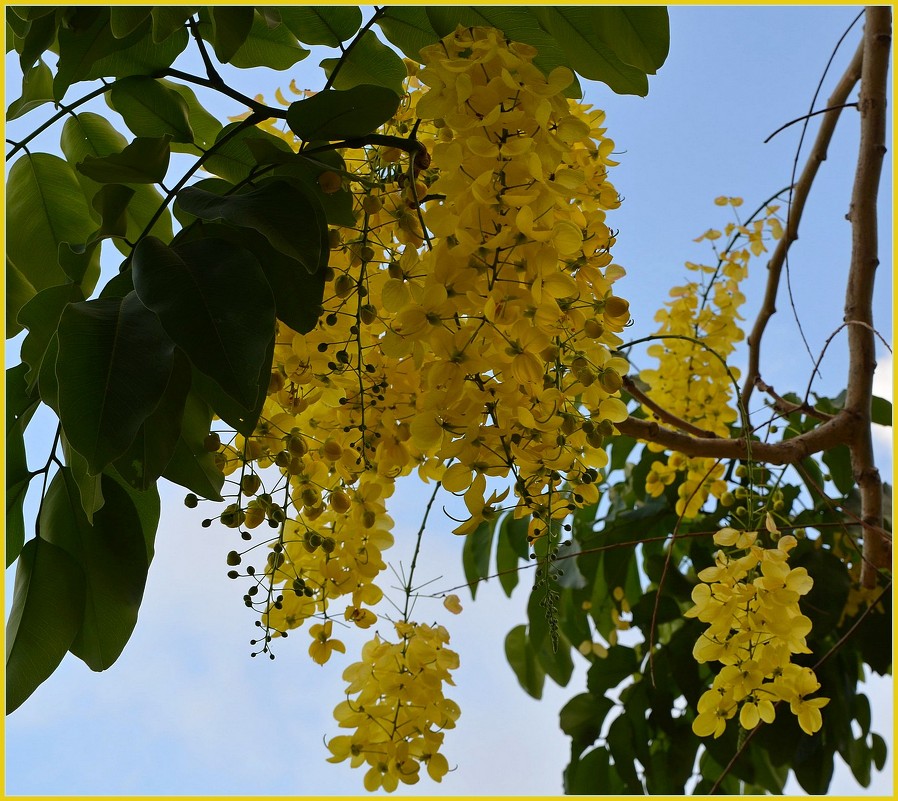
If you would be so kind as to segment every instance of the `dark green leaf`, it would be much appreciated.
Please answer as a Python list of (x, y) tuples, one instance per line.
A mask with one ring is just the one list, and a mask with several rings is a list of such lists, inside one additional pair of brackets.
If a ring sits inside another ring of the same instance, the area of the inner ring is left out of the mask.
[(90, 473), (96, 474), (125, 451), (143, 422), (155, 408), (165, 389), (171, 372), (174, 347), (155, 314), (145, 307), (134, 292), (123, 298), (107, 298), (68, 305), (63, 311), (59, 326), (59, 352), (56, 363), (56, 373), (59, 384), (59, 409), (62, 426), (71, 445), (87, 459)]
[(65, 462), (77, 487), (82, 510), (88, 522), (92, 524), (94, 513), (103, 506), (104, 500), (102, 492), (101, 475), (90, 475), (86, 459), (73, 449), (65, 436), (61, 435), (60, 440), (62, 445)]
[[(320, 204), (330, 225), (346, 227), (356, 227), (357, 223), (352, 192), (343, 186), (335, 192), (324, 192), (317, 180), (321, 174), (328, 171), (339, 173), (345, 171), (345, 163), (338, 153), (333, 151), (320, 153), (306, 157), (299, 154), (292, 154), (292, 160), (282, 163), (272, 171), (271, 175), (287, 177), (300, 181), (306, 192), (312, 194)], [(269, 152), (268, 143), (257, 139), (248, 139), (247, 143), (251, 150), (258, 156), (259, 145), (263, 145)]]
[(604, 82), (617, 94), (632, 94), (644, 96), (648, 93), (648, 82), (644, 71), (626, 64), (603, 42), (593, 32), (593, 9), (585, 6), (573, 6), (557, 7), (542, 6), (534, 8), (533, 12), (541, 25), (565, 50), (569, 65), (582, 77)]
[(386, 38), (409, 58), (416, 61), (420, 61), (420, 50), (424, 47), (437, 43), (440, 38), (434, 30), (429, 20), (426, 7), (420, 6), (403, 6), (389, 6), (383, 15), (379, 18), (378, 23)]
[(525, 626), (519, 625), (510, 631), (505, 640), (505, 649), (506, 657), (521, 686), (528, 694), (537, 699), (541, 698), (545, 677), (545, 673), (539, 664), (535, 654), (528, 641)]
[(323, 45), (337, 48), (342, 42), (351, 38), (359, 29), (362, 23), (362, 13), (357, 7), (347, 6), (281, 6), (278, 10), (283, 22), (302, 43), (313, 45)]
[(38, 387), (41, 400), (58, 414), (58, 383), (56, 378), (55, 367), (58, 354), (58, 333), (54, 333), (47, 348), (41, 366), (38, 381)]
[(119, 153), (115, 153), (99, 158), (87, 156), (76, 166), (80, 172), (95, 181), (102, 183), (160, 183), (164, 180), (168, 167), (170, 156), (170, 134), (157, 138), (137, 137)]
[(620, 60), (648, 74), (654, 74), (664, 63), (668, 55), (670, 38), (667, 8), (661, 7), (639, 6), (594, 6), (589, 8), (592, 18), (592, 32), (610, 48)]
[(41, 533), (47, 540), (66, 552), (83, 571), (86, 587), (83, 622), (69, 650), (95, 671), (105, 670), (115, 662), (129, 639), (135, 625), (146, 581), (149, 564), (140, 518), (127, 492), (112, 478), (104, 476), (101, 484), (106, 503), (95, 515), (92, 526), (84, 516), (78, 496), (78, 489), (68, 470), (63, 468), (53, 479), (45, 497), (41, 513)]
[(393, 90), (382, 86), (368, 85), (359, 85), (346, 90), (332, 90), (318, 93), (307, 99), (295, 102), (287, 109), (287, 122), (293, 132), (306, 141), (348, 139), (363, 136), (374, 131), (385, 122), (393, 117), (399, 105), (399, 97)]
[(122, 6), (110, 6), (110, 27), (114, 37), (121, 39), (124, 38), (134, 31), (151, 14), (152, 8), (148, 6)]
[(148, 34), (150, 25), (142, 25), (125, 39), (121, 41), (128, 46), (119, 49), (105, 57), (98, 60), (93, 64), (86, 75), (86, 79), (96, 79), (102, 77), (124, 78), (133, 75), (151, 75), (169, 67), (177, 57), (187, 46), (189, 39), (188, 31), (182, 27), (160, 42), (155, 42)]
[(631, 791), (642, 793), (642, 786), (637, 775), (634, 763), (636, 756), (633, 740), (634, 736), (633, 724), (629, 716), (625, 713), (615, 718), (610, 727), (607, 736), (608, 747), (618, 772)]
[(28, 469), (24, 437), (24, 431), (39, 405), (39, 399), (29, 392), (25, 379), (27, 364), (20, 364), (6, 370), (6, 559), (7, 568), (18, 557), (25, 539), (23, 504), (32, 475)]
[(196, 146), (206, 151), (211, 146), (222, 129), (222, 125), (215, 116), (208, 111), (201, 105), (190, 87), (160, 78), (158, 82), (163, 86), (179, 95), (186, 105), (188, 124), (193, 133), (193, 139), (191, 145), (179, 144), (176, 140), (172, 144), (172, 150), (176, 152), (186, 152), (197, 153)]
[(224, 476), (215, 464), (214, 455), (205, 449), (203, 442), (209, 432), (213, 414), (211, 408), (192, 390), (186, 399), (179, 437), (174, 452), (163, 473), (163, 477), (203, 497), (216, 501), (222, 501), (220, 490), (224, 481)]
[(134, 285), (142, 301), (159, 316), (168, 335), (186, 352), (194, 366), (214, 380), (243, 408), (252, 409), (258, 400), (260, 371), (271, 368), (264, 363), (275, 325), (275, 309), (273, 295), (258, 261), (250, 252), (219, 239), (201, 240), (169, 248), (156, 238), (148, 237), (140, 242), (134, 252), (132, 263)]
[(484, 521), (471, 533), (465, 536), (465, 540), (463, 548), (463, 565), (466, 579), (473, 598), (475, 598), (477, 589), (481, 580), (485, 580), (489, 573), (490, 555), (495, 525)]
[(143, 492), (137, 491), (127, 485), (112, 468), (109, 473), (104, 475), (104, 483), (108, 479), (115, 481), (130, 498), (137, 515), (144, 542), (147, 564), (151, 563), (155, 553), (155, 542), (161, 510), (160, 499), (157, 488), (153, 486)]
[(872, 753), (865, 740), (862, 738), (852, 741), (849, 747), (849, 756), (848, 763), (855, 778), (862, 787), (868, 787), (871, 780), (871, 771)]
[(116, 82), (106, 96), (108, 104), (123, 117), (125, 123), (137, 137), (161, 137), (166, 134), (170, 135), (173, 142), (194, 143), (194, 134), (189, 123), (187, 102), (181, 94), (165, 86), (162, 82), (147, 76), (132, 76)]
[(259, 262), (271, 287), (275, 301), (277, 318), (294, 331), (305, 334), (314, 328), (320, 315), (324, 286), (324, 269), (310, 276), (303, 265), (273, 247), (265, 236), (251, 229), (234, 227), (225, 224), (211, 223), (198, 223), (191, 229), (187, 240), (207, 238), (220, 238), (251, 251)]
[(588, 752), (583, 758), (570, 764), (565, 772), (565, 793), (572, 795), (598, 795), (613, 794), (614, 788), (612, 776), (617, 774), (610, 765), (609, 753), (606, 748), (602, 747)]
[(136, 31), (124, 39), (116, 39), (113, 35), (109, 22), (109, 8), (101, 8), (87, 27), (79, 28), (71, 24), (61, 26), (58, 33), (58, 45), (59, 59), (53, 85), (55, 99), (59, 101), (63, 99), (68, 89), (73, 83), (86, 79), (94, 63), (117, 50), (131, 45), (139, 35)]
[(872, 758), (877, 770), (882, 771), (885, 765), (887, 757), (887, 745), (883, 737), (875, 733), (871, 733), (871, 748)]
[(873, 396), (871, 413), (872, 417), (872, 422), (879, 425), (888, 426), (892, 426), (893, 411), (892, 404), (889, 400), (877, 396)]
[(822, 453), (822, 459), (829, 469), (829, 472), (836, 487), (843, 495), (847, 495), (855, 486), (854, 476), (852, 471), (850, 454), (847, 445), (839, 445), (827, 450)]
[(90, 296), (95, 288), (100, 275), (99, 266), (99, 246), (102, 239), (106, 236), (102, 228), (92, 235), (88, 243), (74, 245), (67, 243), (60, 243), (57, 257), (60, 266), (71, 281), (81, 288), (84, 297)]
[[(266, 67), (276, 70), (286, 70), (308, 55), (309, 51), (299, 45), (295, 37), (285, 24), (271, 29), (261, 14), (254, 14), (251, 28), (245, 40), (232, 57), (229, 63), (238, 68)], [(204, 21), (201, 16), (200, 32), (205, 40), (213, 41), (212, 23)]]
[[(61, 146), (68, 162), (73, 165), (83, 161), (86, 156), (101, 157), (121, 152), (127, 144), (125, 138), (112, 127), (108, 120), (96, 114), (85, 112), (68, 119), (63, 128)], [(143, 184), (136, 184), (131, 187), (135, 193), (126, 210), (128, 223), (126, 237), (130, 241), (135, 243), (162, 203), (162, 197), (154, 186)], [(166, 242), (171, 240), (172, 234), (171, 214), (166, 208), (153, 226), (150, 233)], [(93, 198), (100, 188), (99, 184), (77, 172), (77, 177), (86, 197)], [(130, 247), (115, 238), (114, 243), (122, 253), (130, 253)]]
[(20, 65), (23, 71), (29, 70), (47, 50), (51, 48), (56, 39), (57, 31), (57, 20), (55, 14), (49, 14), (32, 20), (28, 30), (23, 39), (22, 47), (20, 51)]
[(573, 697), (560, 711), (560, 726), (563, 732), (572, 738), (571, 748), (572, 752), (572, 759), (576, 759), (584, 750), (595, 742), (599, 735), (605, 718), (614, 706), (614, 702), (604, 696), (597, 696), (590, 693), (583, 693)]
[(361, 85), (378, 85), (392, 90), (401, 96), (403, 92), (403, 82), (407, 76), (407, 69), (401, 58), (391, 49), (382, 43), (371, 30), (365, 32), (352, 49), (340, 59), (333, 58), (325, 59), (320, 63), (329, 79), (337, 63), (342, 63), (333, 83), (334, 89), (349, 89)]
[(212, 43), (218, 60), (223, 63), (228, 63), (237, 51), (245, 42), (253, 25), (254, 15), (254, 9), (250, 6), (210, 6), (209, 11), (212, 27)]
[(853, 705), (853, 716), (860, 727), (862, 735), (866, 736), (870, 732), (871, 718), (871, 709), (869, 701), (866, 695), (859, 693), (855, 695)]
[(153, 6), (152, 11), (152, 37), (153, 43), (157, 44), (165, 40), (173, 34), (179, 31), (185, 31), (185, 24), (188, 18), (195, 14), (198, 7), (160, 6)]
[(496, 566), (500, 583), (506, 595), (510, 597), (519, 580), (518, 569), (519, 560), (527, 557), (528, 550), (526, 538), (527, 532), (527, 521), (523, 519), (515, 519), (513, 514), (508, 514), (502, 520), (497, 538)]
[[(66, 276), (58, 262), (58, 250), (60, 242), (85, 243), (94, 227), (85, 200), (71, 167), (58, 157), (43, 153), (20, 157), (10, 168), (7, 186), (7, 259), (15, 269), (13, 291), (7, 298), (7, 321), (14, 321), (21, 307), (10, 306), (11, 302), (21, 303), (29, 285), (37, 292), (48, 287), (66, 283)], [(22, 329), (14, 325), (14, 333)]]
[[(127, 208), (136, 193), (133, 188), (120, 184), (107, 184), (102, 186), (90, 203), (101, 216), (101, 226), (94, 236), (96, 238), (117, 237), (122, 238), (126, 237), (128, 223)], [(65, 268), (65, 264), (61, 265)]]
[(608, 653), (606, 657), (594, 661), (589, 669), (587, 676), (587, 686), (590, 692), (597, 695), (603, 694), (608, 690), (616, 687), (627, 678), (638, 671), (639, 663), (635, 652), (632, 648), (621, 645), (615, 645), (608, 649)]
[(838, 625), (847, 600), (851, 581), (844, 562), (830, 551), (805, 546), (793, 553), (790, 560), (793, 567), (805, 567), (814, 582), (812, 589), (801, 601), (802, 612), (811, 619), (815, 631), (825, 632), (833, 630)]
[(65, 551), (38, 537), (25, 543), (18, 561), (12, 605), (7, 619), (6, 638), (6, 709), (8, 714), (16, 709), (54, 672), (75, 639), (83, 621), (85, 598), (85, 580), (82, 570)]
[(191, 187), (186, 188), (178, 194), (178, 204), (191, 214), (206, 220), (223, 220), (233, 225), (254, 229), (267, 238), (273, 247), (303, 265), (308, 273), (314, 275), (326, 267), (329, 253), (327, 227), (323, 211), (316, 207), (314, 198), (296, 186), (283, 180), (274, 179), (261, 182), (255, 190), (234, 195), (224, 196)]
[(36, 294), (21, 310), (18, 317), (19, 323), (29, 331), (22, 344), (21, 353), (22, 360), (29, 368), (26, 378), (28, 392), (32, 391), (37, 382), (41, 363), (50, 340), (57, 329), (62, 312), (67, 304), (85, 300), (79, 287), (72, 284), (63, 284), (58, 286), (49, 287)]
[(41, 60), (36, 65), (27, 70), (23, 74), (21, 97), (11, 103), (7, 111), (7, 121), (15, 119), (25, 114), (31, 110), (45, 103), (53, 101), (52, 84), (52, 74), (49, 67)]
[(808, 794), (817, 795), (826, 794), (832, 777), (834, 768), (833, 757), (833, 751), (822, 743), (819, 734), (813, 744), (808, 746), (809, 753), (803, 754), (801, 759), (797, 753), (793, 769), (796, 778), (801, 786)]
[[(235, 184), (245, 179), (258, 164), (247, 144), (247, 140), (258, 138), (269, 142), (275, 147), (289, 153), (293, 152), (285, 141), (252, 126), (247, 127), (241, 121), (229, 125), (222, 129), (217, 138), (216, 143), (229, 136), (223, 145), (215, 148), (214, 154), (204, 162), (204, 168), (211, 173), (222, 177)], [(238, 133), (231, 135), (238, 128), (243, 128)]]
[(564, 687), (569, 683), (574, 667), (571, 655), (571, 643), (561, 634), (557, 650), (553, 650), (551, 638), (545, 638), (539, 647), (537, 653), (539, 663), (549, 677), (558, 685)]
[(181, 435), (182, 418), (191, 379), (191, 367), (188, 359), (181, 351), (176, 349), (172, 371), (164, 393), (157, 406), (141, 425), (128, 449), (113, 464), (124, 481), (137, 491), (143, 492), (151, 488), (163, 473), (172, 458)]

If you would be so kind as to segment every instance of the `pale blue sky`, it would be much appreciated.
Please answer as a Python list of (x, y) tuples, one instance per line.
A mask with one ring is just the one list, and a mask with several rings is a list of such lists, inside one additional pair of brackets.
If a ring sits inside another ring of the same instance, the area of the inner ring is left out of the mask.
[[(365, 637), (347, 637), (348, 656), (321, 669), (307, 658), (305, 632), (280, 644), (275, 662), (248, 658), (254, 616), (241, 603), (242, 588), (225, 577), (224, 556), (234, 543), (220, 527), (200, 528), (202, 516), (182, 507), (183, 490), (166, 486), (157, 549), (137, 630), (118, 663), (104, 674), (94, 674), (72, 656), (7, 722), (6, 791), (10, 794), (304, 794), (360, 794), (362, 772), (326, 763), (323, 739), (338, 733), (330, 712), (342, 696), (341, 672)], [(762, 143), (780, 125), (805, 113), (828, 56), (858, 7), (732, 7), (671, 7), (671, 56), (651, 83), (649, 98), (619, 97), (597, 84), (588, 85), (587, 100), (607, 110), (607, 127), (621, 157), (611, 179), (626, 200), (609, 220), (620, 232), (614, 259), (629, 270), (620, 291), (631, 300), (634, 338), (653, 331), (653, 316), (670, 287), (684, 278), (683, 261), (705, 258), (707, 251), (691, 240), (709, 227), (727, 222), (712, 200), (719, 195), (742, 195), (750, 209), (788, 182), (800, 125)], [(462, 592), (463, 615), (447, 616), (437, 600), (418, 607), (448, 626), (462, 662), (453, 696), (463, 708), (458, 728), (446, 735), (445, 753), (456, 769), (438, 786), (424, 779), (409, 794), (559, 794), (569, 739), (558, 729), (558, 710), (568, 698), (582, 691), (585, 672), (581, 665), (565, 690), (548, 681), (543, 702), (533, 701), (519, 689), (502, 651), (506, 632), (524, 620), (525, 592), (508, 602), (494, 581), (481, 588), (475, 604)], [(850, 234), (845, 217), (856, 155), (857, 114), (847, 110), (822, 170), (790, 261), (798, 311), (814, 356), (840, 320)], [(784, 298), (766, 336), (762, 373), (780, 391), (804, 389), (812, 360), (795, 342), (793, 317)], [(434, 590), (462, 584), (460, 541), (450, 534), (452, 523), (437, 516), (428, 531), (418, 577), (438, 579)], [(294, 69), (272, 75), (264, 85), (238, 72), (234, 86), (249, 93), (264, 92), (269, 99), (294, 76), (301, 87), (319, 88), (323, 81), (314, 54)], [(398, 546), (406, 564), (422, 503), (420, 490), (410, 486), (393, 496)], [(884, 214), (881, 235), (884, 251), (877, 281), (876, 313), (880, 328), (891, 339), (891, 218)], [(870, 692), (876, 729), (892, 743), (891, 682), (881, 682)], [(824, 363), (820, 390), (834, 394), (844, 386), (844, 339), (839, 340)], [(837, 58), (817, 107), (822, 104), (856, 47), (857, 35), (852, 33)], [(890, 436), (884, 431), (877, 433), (881, 472), (891, 481)], [(860, 791), (847, 769), (839, 766), (831, 791), (845, 795)], [(747, 309), (753, 310), (762, 291), (763, 268), (760, 262), (749, 282)], [(864, 793), (891, 794), (891, 754), (888, 767)], [(881, 352), (878, 388), (891, 395), (890, 360)], [(37, 143), (55, 148), (58, 131)], [(9, 364), (17, 360), (17, 341), (7, 353)], [(882, 198), (892, 197), (888, 178), (882, 186)], [(237, 106), (221, 104), (224, 114), (238, 112)], [(6, 103), (19, 95), (13, 86)]]

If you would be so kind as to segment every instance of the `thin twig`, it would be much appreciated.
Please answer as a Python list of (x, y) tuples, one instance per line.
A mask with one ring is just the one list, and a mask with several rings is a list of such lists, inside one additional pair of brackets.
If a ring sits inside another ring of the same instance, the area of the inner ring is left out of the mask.
[[(752, 331), (747, 338), (748, 350), (748, 366), (742, 390), (742, 401), (746, 408), (755, 385), (755, 380), (760, 374), (760, 345), (767, 323), (776, 311), (776, 296), (784, 264), (790, 247), (798, 238), (799, 225), (808, 195), (820, 165), (826, 158), (828, 148), (842, 108), (835, 108), (824, 115), (817, 137), (800, 178), (795, 183), (794, 195), (789, 210), (786, 228), (768, 265), (768, 278), (764, 298)], [(828, 107), (838, 107), (844, 103), (860, 78), (863, 49), (860, 45), (847, 70), (829, 99)]]
[(657, 418), (683, 431), (702, 438), (718, 438), (715, 433), (699, 427), (680, 418), (662, 407), (650, 398), (637, 387), (634, 380), (629, 376), (623, 376), (623, 385), (627, 392), (644, 407), (652, 411)]
[(781, 126), (768, 136), (763, 142), (765, 144), (772, 140), (776, 135), (796, 123), (804, 121), (820, 114), (826, 113), (833, 110), (852, 107), (857, 109), (858, 105), (855, 101), (849, 103), (845, 103), (840, 106), (832, 106), (814, 111), (790, 121)]
[(761, 391), (769, 395), (774, 400), (773, 407), (779, 413), (786, 415), (796, 412), (800, 412), (807, 416), (813, 417), (824, 422), (831, 420), (834, 416), (820, 411), (809, 404), (806, 397), (804, 402), (796, 404), (788, 401), (776, 393), (773, 386), (766, 384), (759, 375), (755, 381), (755, 386)]

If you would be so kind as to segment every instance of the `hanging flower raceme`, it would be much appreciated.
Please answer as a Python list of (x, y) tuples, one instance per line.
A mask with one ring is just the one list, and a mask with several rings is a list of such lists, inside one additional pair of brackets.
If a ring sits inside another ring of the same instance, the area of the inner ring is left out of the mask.
[(751, 730), (760, 722), (773, 723), (777, 702), (787, 702), (803, 730), (811, 735), (822, 727), (821, 709), (829, 702), (828, 698), (809, 698), (820, 686), (812, 669), (791, 663), (792, 654), (810, 653), (805, 640), (811, 629), (811, 620), (800, 612), (799, 599), (810, 591), (813, 581), (803, 567), (789, 568), (788, 555), (798, 542), (792, 535), (781, 536), (775, 548), (764, 548), (757, 544), (757, 532), (723, 528), (714, 537), (715, 543), (727, 549), (716, 552), (716, 565), (700, 571), (692, 596), (695, 606), (685, 613), (687, 617), (695, 617), (709, 625), (696, 643), (693, 653), (698, 662), (720, 662), (723, 666), (710, 687), (700, 698), (692, 729), (698, 735), (719, 737), (725, 730), (728, 721), (738, 713), (740, 726)]
[[(765, 239), (779, 239), (783, 233), (774, 206), (767, 206), (763, 218), (746, 225), (729, 223), (723, 231), (709, 230), (695, 241), (716, 242), (721, 236), (732, 237), (731, 243), (718, 257), (717, 266), (686, 262), (687, 269), (697, 274), (697, 279), (670, 291), (671, 300), (654, 316), (660, 326), (654, 334), (662, 340), (648, 348), (648, 355), (658, 360), (658, 368), (641, 370), (640, 378), (649, 385), (648, 396), (680, 419), (718, 436), (730, 437), (730, 427), (738, 418), (733, 402), (739, 371), (725, 362), (745, 336), (738, 323), (741, 318), (738, 310), (745, 300), (739, 286), (746, 277), (750, 258), (766, 251)], [(672, 453), (666, 462), (655, 461), (646, 479), (646, 491), (655, 498), (675, 480), (677, 473), (686, 473), (685, 479), (678, 487), (677, 513), (688, 518), (697, 514), (710, 494), (720, 499), (729, 488), (723, 478), (725, 465), (712, 459)], [(721, 197), (714, 202), (737, 209), (741, 204), (741, 199)], [(746, 247), (736, 248), (735, 241), (747, 241)], [(649, 443), (649, 449), (661, 451), (662, 447)]]

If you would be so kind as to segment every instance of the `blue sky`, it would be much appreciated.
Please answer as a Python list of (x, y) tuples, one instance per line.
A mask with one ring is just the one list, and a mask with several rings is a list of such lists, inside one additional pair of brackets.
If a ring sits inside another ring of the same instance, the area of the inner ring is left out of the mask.
[[(319, 668), (307, 659), (305, 633), (281, 643), (275, 662), (249, 658), (254, 617), (239, 601), (243, 590), (225, 577), (225, 555), (235, 544), (220, 527), (200, 528), (201, 515), (182, 507), (183, 490), (166, 487), (157, 551), (137, 629), (119, 662), (104, 674), (94, 674), (72, 656), (6, 723), (6, 789), (8, 794), (301, 794), (358, 794), (362, 772), (326, 763), (323, 739), (337, 733), (330, 712), (342, 696), (341, 667), (354, 659), (351, 637), (345, 661)], [(800, 126), (794, 126), (764, 145), (763, 140), (782, 124), (805, 113), (832, 48), (859, 9), (854, 7), (671, 7), (671, 56), (652, 83), (649, 98), (617, 97), (597, 83), (588, 86), (586, 99), (607, 111), (607, 127), (621, 157), (611, 179), (626, 200), (609, 222), (620, 231), (614, 259), (628, 269), (621, 292), (631, 300), (635, 337), (652, 332), (654, 312), (684, 275), (683, 262), (707, 257), (704, 247), (691, 241), (708, 227), (724, 225), (728, 218), (712, 202), (717, 195), (743, 196), (749, 209), (789, 182)], [(425, 612), (450, 627), (453, 648), (462, 656), (452, 696), (463, 708), (458, 728), (447, 734), (445, 752), (456, 769), (439, 786), (423, 780), (410, 794), (558, 795), (569, 742), (556, 725), (559, 707), (584, 686), (582, 666), (565, 690), (548, 682), (542, 703), (520, 691), (502, 652), (506, 632), (524, 620), (525, 593), (508, 601), (492, 581), (481, 589), (474, 604), (462, 591), (463, 615), (454, 619), (434, 600)], [(790, 262), (798, 315), (815, 356), (840, 320), (850, 238), (846, 214), (856, 155), (857, 114), (847, 109), (819, 176)], [(762, 373), (779, 390), (804, 389), (813, 359), (794, 344), (796, 323), (784, 298), (766, 336)], [(416, 574), (440, 590), (463, 583), (459, 540), (451, 535), (452, 522), (435, 517)], [(240, 75), (234, 86), (249, 93), (264, 92), (268, 98), (295, 77), (300, 87), (319, 88), (323, 82), (315, 53), (294, 69), (268, 77)], [(392, 555), (409, 554), (422, 503), (422, 490), (411, 486), (399, 490), (392, 505), (398, 543)], [(882, 332), (891, 340), (892, 265), (885, 255), (877, 279), (875, 314)], [(818, 391), (835, 395), (845, 384), (844, 338), (835, 342), (823, 366)], [(891, 682), (879, 682), (868, 693), (874, 701), (874, 728), (892, 742)], [(818, 105), (822, 104), (855, 49), (858, 34), (851, 34), (837, 57)], [(892, 481), (890, 434), (879, 430), (877, 444), (883, 476)], [(891, 361), (883, 351), (877, 378), (878, 393), (891, 395)], [(760, 262), (749, 282), (747, 309), (755, 309), (764, 285)], [(830, 790), (850, 795), (860, 790), (842, 765)], [(866, 793), (891, 794), (891, 762)], [(883, 215), (881, 242), (892, 242), (889, 215)], [(881, 197), (891, 198), (890, 159)], [(9, 364), (17, 360), (18, 340), (6, 351)], [(55, 148), (57, 132), (42, 140), (44, 148)], [(237, 113), (240, 108), (222, 103), (222, 114)], [(19, 95), (14, 85), (6, 102)]]

